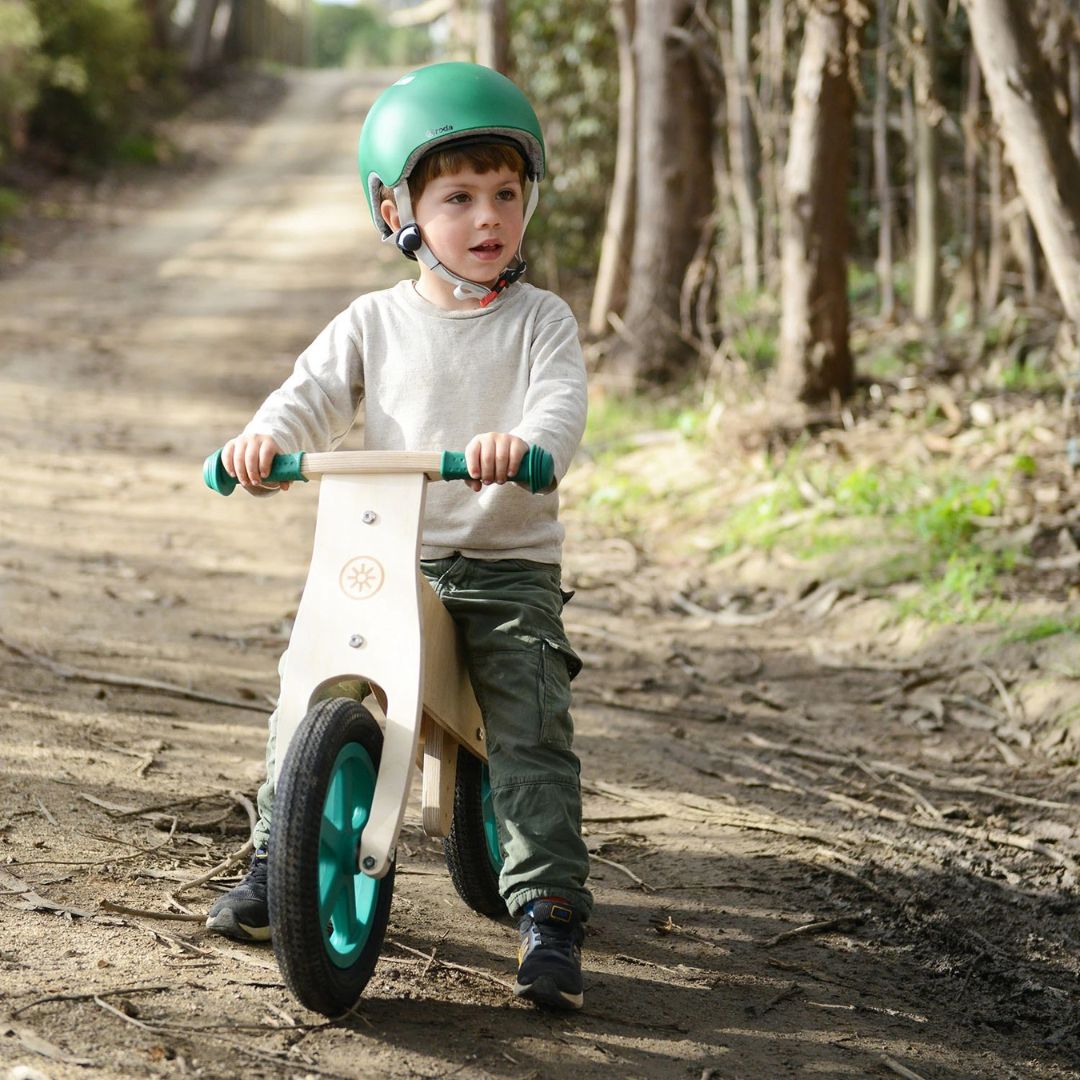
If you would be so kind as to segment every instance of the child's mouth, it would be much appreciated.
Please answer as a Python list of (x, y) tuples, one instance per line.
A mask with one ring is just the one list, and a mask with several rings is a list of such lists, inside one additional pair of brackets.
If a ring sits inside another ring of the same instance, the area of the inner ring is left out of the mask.
[(487, 241), (470, 248), (471, 253), (480, 258), (494, 258), (498, 256), (503, 249), (503, 243), (496, 241)]

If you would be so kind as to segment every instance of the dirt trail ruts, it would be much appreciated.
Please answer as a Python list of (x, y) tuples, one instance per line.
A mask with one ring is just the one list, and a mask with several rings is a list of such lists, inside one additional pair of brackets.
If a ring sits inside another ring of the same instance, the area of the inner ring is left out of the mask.
[[(389, 945), (354, 1020), (333, 1026), (300, 1009), (284, 991), (269, 951), (208, 937), (198, 921), (159, 921), (102, 907), (168, 911), (167, 894), (241, 845), (248, 827), (242, 800), (259, 782), (266, 703), (308, 558), (316, 485), (273, 500), (219, 499), (202, 489), (199, 465), (286, 373), (297, 350), (357, 292), (391, 282), (403, 269), (367, 224), (351, 149), (364, 109), (385, 78), (336, 74), (292, 76), (285, 104), (245, 137), (211, 177), (177, 186), (166, 206), (129, 208), (120, 227), (81, 233), (0, 285), (0, 430), (8, 478), (0, 514), (0, 960), (0, 1066), (30, 1065), (49, 1077), (705, 1077), (872, 1076), (1068, 1078), (1078, 1066), (1077, 772), (990, 738), (972, 705), (959, 724), (941, 701), (972, 700), (991, 716), (1002, 706), (984, 672), (946, 649), (918, 673), (898, 663), (868, 609), (801, 604), (758, 626), (729, 627), (672, 606), (688, 572), (650, 564), (620, 539), (593, 535), (570, 514), (568, 627), (589, 665), (577, 684), (576, 714), (598, 906), (586, 948), (587, 1010), (577, 1017), (542, 1015), (509, 999), (515, 929), (474, 916), (455, 899), (436, 846), (422, 836), (415, 807), (403, 833)], [(237, 708), (71, 674), (71, 669), (163, 681), (238, 702)], [(215, 894), (199, 887), (179, 899), (202, 912)]]

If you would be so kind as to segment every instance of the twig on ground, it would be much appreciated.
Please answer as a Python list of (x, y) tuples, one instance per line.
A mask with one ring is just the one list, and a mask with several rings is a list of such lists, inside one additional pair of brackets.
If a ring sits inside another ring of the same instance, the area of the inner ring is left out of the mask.
[[(255, 1057), (264, 1065), (268, 1063), (291, 1072), (300, 1071), (340, 1079), (343, 1074), (320, 1068), (304, 1058), (301, 1071), (294, 1056), (264, 1047), (250, 1047), (241, 1042), (224, 1036), (209, 1028), (197, 1028), (174, 1024), (151, 1024), (127, 1015), (96, 996), (92, 999), (101, 1008), (124, 1022), (157, 1035), (184, 1038), (209, 1038), (214, 1039), (250, 1057)], [(323, 1027), (330, 1026), (324, 1023), (312, 1026)], [(262, 1026), (258, 1030), (267, 1030)]]
[(792, 982), (781, 990), (762, 1006), (757, 1006), (752, 1004), (745, 1007), (745, 1011), (752, 1017), (762, 1016), (771, 1011), (780, 1003), (801, 992), (801, 986), (796, 982)]
[(624, 874), (637, 884), (643, 891), (650, 892), (655, 892), (654, 888), (644, 881), (632, 871), (622, 864), (613, 860), (591, 853), (589, 858), (618, 870)]
[(718, 625), (727, 627), (738, 626), (756, 626), (761, 625), (777, 617), (790, 607), (790, 603), (783, 603), (766, 612), (749, 613), (713, 611), (695, 603), (680, 592), (676, 592), (671, 595), (674, 608), (687, 614), (708, 619)]
[(674, 923), (669, 914), (663, 920), (658, 916), (651, 916), (649, 921), (660, 935), (673, 934), (685, 936), (719, 950), (723, 950), (723, 946), (710, 940), (697, 932)]
[(203, 874), (197, 877), (184, 882), (173, 891), (172, 895), (176, 896), (183, 892), (203, 884), (220, 875), (223, 871), (240, 862), (254, 851), (253, 842), (249, 839), (244, 845), (232, 854)]
[[(927, 785), (935, 790), (962, 793), (977, 793), (1020, 804), (1045, 808), (1075, 811), (1076, 807), (1072, 804), (1022, 795), (963, 778), (952, 779), (914, 770), (895, 762), (880, 760), (873, 760), (868, 763), (874, 768), (886, 774), (895, 774)], [(855, 765), (859, 759), (849, 755), (799, 747), (789, 744), (773, 742), (753, 733), (746, 733), (746, 739), (756, 747), (824, 764)]]
[(150, 690), (199, 701), (252, 711), (265, 712), (265, 708), (262, 704), (206, 693), (163, 681), (81, 669), (32, 652), (0, 633), (0, 645), (27, 662), (43, 667), (59, 677), (76, 681), (83, 681), (134, 689)]
[(91, 992), (63, 994), (54, 994), (40, 997), (14, 1010), (10, 1014), (12, 1018), (23, 1012), (40, 1005), (56, 1001), (66, 1001), (89, 1000), (101, 997), (153, 992), (161, 992), (176, 989), (176, 986), (162, 985), (151, 985), (119, 988), (110, 990), (99, 990)]
[[(502, 979), (486, 971), (439, 959), (434, 959), (434, 962), (437, 966), (470, 974), (494, 983), (504, 990), (512, 989), (508, 983)], [(386, 939), (387, 943), (401, 950), (417, 956), (427, 961), (433, 960), (434, 955), (430, 956), (422, 951), (402, 944), (390, 939)]]
[(994, 687), (1002, 701), (1008, 718), (1014, 725), (1022, 722), (1023, 718), (1021, 712), (1000, 676), (991, 666), (983, 661), (977, 661), (971, 665), (972, 670), (978, 671), (986, 676)]
[(840, 916), (836, 918), (808, 923), (780, 933), (769, 939), (760, 942), (762, 947), (770, 948), (788, 940), (801, 936), (831, 931), (837, 929), (843, 929), (861, 924), (865, 918), (865, 914)]
[(50, 825), (54, 827), (58, 827), (58, 822), (46, 806), (40, 797), (36, 797), (36, 801), (42, 813)]
[(251, 801), (241, 793), (236, 791), (229, 791), (229, 797), (246, 812), (251, 830), (254, 831), (258, 821), (258, 813)]
[(881, 1061), (883, 1065), (895, 1074), (902, 1077), (906, 1080), (925, 1080), (922, 1076), (909, 1069), (894, 1059), (887, 1055), (881, 1055)]
[(683, 975), (683, 973), (671, 967), (652, 961), (647, 960), (622, 953), (616, 953), (612, 958), (625, 962), (655, 968), (677, 976)]
[(105, 911), (132, 916), (170, 921), (191, 921), (203, 922), (207, 916), (191, 913), (183, 914), (168, 912), (162, 912), (128, 907), (103, 898), (99, 903), (99, 907)]

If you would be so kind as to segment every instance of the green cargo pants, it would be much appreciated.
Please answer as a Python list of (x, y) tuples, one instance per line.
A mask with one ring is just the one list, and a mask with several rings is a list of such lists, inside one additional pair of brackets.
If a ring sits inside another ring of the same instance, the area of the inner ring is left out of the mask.
[[(494, 805), (504, 857), (499, 889), (512, 915), (532, 899), (545, 896), (563, 896), (585, 920), (592, 910), (592, 897), (587, 887), (588, 855), (581, 833), (580, 765), (572, 749), (571, 682), (582, 666), (567, 640), (560, 615), (567, 595), (560, 590), (560, 566), (523, 560), (479, 560), (458, 556), (421, 562), (421, 569), (452, 616), (463, 637), (472, 685), (484, 718)], [(267, 780), (258, 793), (259, 821), (252, 836), (257, 847), (267, 842), (272, 807), (276, 725), (276, 714), (271, 716), (267, 753)]]

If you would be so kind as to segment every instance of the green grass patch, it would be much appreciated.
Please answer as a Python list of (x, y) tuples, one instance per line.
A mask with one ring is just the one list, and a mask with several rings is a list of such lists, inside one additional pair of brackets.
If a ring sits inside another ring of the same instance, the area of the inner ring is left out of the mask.
[(1046, 617), (1036, 620), (1018, 628), (1006, 635), (1005, 642), (1035, 643), (1051, 637), (1062, 635), (1080, 635), (1080, 615), (1065, 619), (1052, 617)]
[(701, 438), (707, 414), (704, 406), (673, 399), (654, 400), (641, 397), (622, 397), (612, 396), (591, 403), (583, 443), (584, 449), (599, 457), (617, 454), (641, 443), (643, 436), (655, 432), (676, 432), (688, 439)]
[(1001, 370), (998, 381), (1001, 388), (1008, 391), (1038, 393), (1057, 392), (1062, 389), (1061, 380), (1057, 373), (1044, 367), (1037, 363), (1022, 363), (1015, 362)]
[(717, 531), (714, 552), (719, 558), (747, 545), (766, 550), (778, 548), (804, 560), (821, 559), (834, 564), (825, 571), (853, 576), (864, 589), (884, 591), (907, 582), (921, 586), (899, 604), (901, 614), (916, 614), (935, 623), (970, 622), (989, 617), (997, 601), (999, 578), (1013, 568), (1018, 551), (999, 548), (999, 537), (986, 528), (1003, 507), (1003, 488), (997, 477), (972, 477), (954, 472), (836, 466), (822, 463), (804, 467), (797, 452), (777, 468), (765, 492), (731, 510)]
[(25, 199), (20, 193), (10, 188), (0, 186), (0, 226), (6, 220), (19, 214), (25, 205)]

